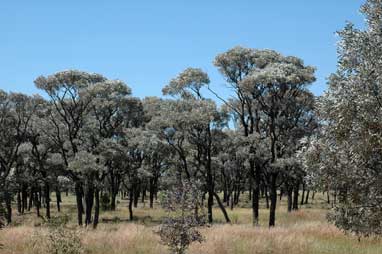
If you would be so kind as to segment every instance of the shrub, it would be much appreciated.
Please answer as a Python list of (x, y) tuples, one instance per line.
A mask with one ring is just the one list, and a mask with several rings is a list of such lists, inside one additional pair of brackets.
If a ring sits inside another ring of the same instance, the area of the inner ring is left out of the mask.
[(168, 246), (172, 253), (179, 254), (185, 253), (189, 245), (193, 242), (202, 242), (204, 239), (200, 232), (199, 232), (197, 228), (205, 224), (205, 217), (200, 201), (201, 194), (197, 184), (193, 184), (189, 182), (182, 182), (177, 185), (163, 197), (162, 205), (167, 212), (167, 216), (164, 219), (157, 233), (160, 235), (162, 243)]

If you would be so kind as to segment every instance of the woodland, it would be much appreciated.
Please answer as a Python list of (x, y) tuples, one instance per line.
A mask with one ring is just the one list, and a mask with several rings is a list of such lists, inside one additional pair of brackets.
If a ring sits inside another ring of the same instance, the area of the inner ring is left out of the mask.
[(122, 80), (112, 80), (100, 74), (74, 70), (67, 70), (35, 78), (34, 83), (41, 93), (35, 96), (0, 90), (0, 253), (270, 253), (382, 253), (382, 118), (382, 0), (368, 0), (360, 9), (367, 23), (362, 30), (349, 23), (339, 33), (337, 71), (328, 78), (327, 90), (320, 96), (315, 96), (308, 88), (315, 80), (316, 67), (305, 64), (303, 59), (268, 49), (260, 49), (237, 46), (220, 53), (212, 60), (231, 92), (228, 97), (211, 88), (209, 74), (197, 67), (187, 68), (163, 86), (163, 97), (133, 97), (133, 91)]

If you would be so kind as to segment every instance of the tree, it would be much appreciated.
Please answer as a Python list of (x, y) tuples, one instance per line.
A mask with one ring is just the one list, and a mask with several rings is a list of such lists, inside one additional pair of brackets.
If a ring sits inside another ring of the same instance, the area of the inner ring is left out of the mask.
[(338, 191), (338, 200), (331, 218), (338, 227), (361, 235), (382, 234), (381, 220), (382, 212), (382, 189), (380, 188), (382, 180), (381, 148), (382, 132), (382, 110), (382, 71), (380, 67), (382, 56), (382, 0), (368, 0), (361, 8), (362, 13), (366, 16), (367, 30), (356, 29), (352, 24), (348, 24), (339, 34), (341, 38), (338, 49), (338, 71), (330, 76), (328, 90), (322, 97), (320, 101), (321, 116), (324, 124), (321, 138), (313, 143), (308, 154), (308, 161), (319, 165), (324, 176), (335, 177), (336, 181), (331, 183)]
[(314, 97), (305, 87), (315, 80), (314, 73), (314, 68), (310, 66), (305, 66), (301, 59), (294, 57), (286, 57), (276, 52), (267, 50), (258, 52), (259, 59), (263, 59), (261, 68), (255, 68), (240, 84), (243, 91), (250, 94), (252, 98), (256, 103), (256, 108), (260, 114), (262, 125), (260, 128), (260, 135), (265, 139), (262, 141), (268, 143), (269, 159), (269, 166), (266, 172), (266, 177), (270, 190), (270, 202), (271, 200), (269, 223), (270, 227), (275, 225), (275, 214), (277, 199), (278, 178), (280, 173), (278, 160), (291, 156), (294, 152), (290, 145), (290, 141), (297, 140), (303, 137), (311, 129), (312, 119)]
[[(249, 162), (251, 176), (255, 183), (253, 191), (253, 223), (258, 224), (259, 196), (262, 175), (266, 175), (267, 184), (270, 188), (271, 202), (269, 226), (275, 226), (275, 213), (277, 198), (278, 177), (280, 173), (278, 167), (272, 168), (272, 164), (287, 154), (286, 150), (288, 138), (292, 134), (307, 127), (310, 123), (313, 96), (307, 91), (306, 86), (314, 81), (314, 68), (310, 66), (305, 66), (301, 59), (294, 57), (286, 57), (273, 50), (259, 50), (236, 47), (217, 56), (215, 60), (215, 64), (226, 78), (228, 83), (235, 93), (235, 97), (228, 101), (223, 100), (238, 122), (244, 136), (248, 136), (255, 133), (259, 136), (259, 142), (257, 146), (251, 145), (250, 150), (253, 155)], [(255, 155), (260, 147), (265, 148), (268, 154), (260, 160)]]
[[(224, 115), (218, 111), (215, 103), (211, 100), (204, 98), (201, 93), (201, 88), (205, 86), (210, 82), (207, 74), (200, 69), (192, 68), (188, 68), (182, 72), (167, 85), (163, 89), (164, 95), (180, 96), (180, 99), (171, 104), (175, 106), (173, 116), (166, 117), (168, 126), (175, 129), (175, 137), (181, 138), (177, 140), (186, 140), (188, 145), (191, 165), (194, 169), (191, 173), (191, 168), (187, 166), (187, 159), (183, 148), (170, 142), (169, 143), (184, 161), (184, 165), (188, 181), (191, 177), (195, 178), (199, 175), (205, 179), (205, 185), (208, 195), (207, 207), (208, 211), (208, 222), (212, 223), (213, 219), (212, 210), (214, 198), (218, 202), (219, 206), (223, 213), (227, 222), (230, 221), (224, 206), (216, 192), (215, 187), (216, 182), (213, 161), (218, 152), (219, 140), (219, 134), (226, 121)], [(181, 136), (176, 135), (177, 132), (181, 132)]]
[(34, 100), (37, 99), (18, 93), (12, 93), (8, 94), (0, 90), (0, 171), (0, 180), (1, 194), (4, 200), (6, 212), (6, 219), (7, 223), (11, 223), (12, 219), (12, 208), (11, 204), (13, 197), (13, 193), (15, 190), (15, 173), (18, 160), (20, 159), (19, 154), (19, 148), (27, 139), (27, 130), (37, 105)]
[[(41, 76), (35, 80), (36, 87), (43, 90), (48, 94), (49, 98), (50, 110), (48, 120), (50, 128), (55, 133), (49, 137), (59, 148), (59, 152), (64, 162), (66, 167), (68, 167), (70, 159), (74, 158), (79, 151), (79, 146), (81, 142), (80, 134), (85, 122), (87, 115), (91, 108), (90, 106), (93, 99), (88, 92), (89, 88), (96, 83), (105, 81), (106, 78), (98, 74), (88, 73), (75, 70), (69, 70), (56, 73), (47, 77)], [(82, 216), (84, 209), (82, 203), (83, 191), (79, 175), (67, 168), (66, 175), (72, 178), (75, 182), (78, 218), (78, 224), (82, 226)]]

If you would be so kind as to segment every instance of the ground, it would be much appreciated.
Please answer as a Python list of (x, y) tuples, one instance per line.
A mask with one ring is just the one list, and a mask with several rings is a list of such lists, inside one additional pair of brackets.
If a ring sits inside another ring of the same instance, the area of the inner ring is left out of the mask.
[[(214, 209), (214, 218), (216, 223), (208, 227), (201, 229), (206, 240), (202, 243), (196, 243), (191, 246), (188, 253), (194, 254), (227, 254), (231, 253), (244, 254), (254, 253), (271, 254), (382, 254), (382, 239), (374, 237), (360, 239), (355, 236), (345, 234), (326, 221), (326, 216), (328, 208), (322, 196), (318, 196), (312, 203), (303, 207), (298, 212), (286, 213), (285, 198), (279, 203), (277, 211), (277, 226), (270, 230), (267, 226), (268, 209), (261, 209), (260, 227), (252, 227), (251, 222), (251, 210), (245, 202), (240, 207), (228, 212), (233, 224), (223, 224), (224, 219), (218, 207)], [(124, 200), (119, 202), (117, 212), (101, 212), (101, 222), (97, 230), (76, 227), (75, 219), (75, 205), (73, 197), (63, 197), (63, 208), (61, 214), (66, 214), (71, 219), (67, 227), (76, 229), (80, 237), (85, 253), (92, 254), (128, 254), (133, 253), (148, 254), (169, 253), (165, 246), (161, 245), (159, 237), (154, 233), (160, 220), (166, 213), (156, 205), (155, 209), (148, 208), (148, 204), (141, 204), (134, 210), (135, 222), (129, 222), (127, 204)], [(41, 254), (48, 253), (42, 242), (48, 239), (43, 239), (48, 231), (42, 220), (36, 217), (35, 212), (32, 211), (24, 215), (14, 215), (14, 226), (0, 230), (0, 254)], [(53, 216), (57, 216), (56, 209), (52, 207)], [(102, 220), (106, 218), (108, 222)]]

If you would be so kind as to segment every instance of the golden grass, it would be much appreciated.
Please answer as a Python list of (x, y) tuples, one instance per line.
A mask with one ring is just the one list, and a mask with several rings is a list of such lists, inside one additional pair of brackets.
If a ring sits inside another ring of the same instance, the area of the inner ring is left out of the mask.
[[(335, 227), (326, 222), (325, 216), (328, 209), (323, 209), (323, 203), (318, 201), (313, 205), (292, 213), (286, 213), (284, 201), (282, 201), (277, 211), (277, 227), (271, 229), (267, 228), (268, 212), (263, 206), (260, 212), (260, 227), (251, 227), (251, 209), (243, 207), (228, 211), (233, 223), (232, 225), (223, 224), (224, 219), (219, 209), (214, 208), (214, 219), (218, 222), (211, 226), (201, 229), (207, 241), (200, 244), (196, 243), (191, 246), (188, 253), (193, 254), (293, 254), (382, 254), (382, 239), (374, 238), (363, 239), (359, 242), (357, 237), (346, 235)], [(86, 254), (161, 254), (169, 253), (167, 249), (160, 244), (160, 239), (154, 232), (158, 223), (165, 214), (161, 208), (150, 209), (146, 206), (141, 206), (133, 211), (136, 219), (132, 224), (132, 222), (110, 223), (101, 223), (97, 230), (78, 228), (75, 222), (75, 207), (70, 196), (64, 200), (63, 213), (72, 217), (69, 226), (78, 230)], [(43, 245), (32, 248), (30, 242), (35, 235), (46, 237), (48, 229), (41, 225), (41, 219), (36, 219), (35, 214), (32, 212), (22, 216), (15, 215), (15, 225), (0, 231), (0, 243), (4, 244), (0, 254), (48, 254)], [(121, 201), (116, 212), (101, 212), (101, 218), (112, 218), (117, 217), (124, 221), (128, 218), (128, 212), (125, 202)]]
[[(216, 225), (202, 230), (206, 240), (202, 243), (193, 244), (189, 249), (189, 254), (228, 254), (232, 253), (243, 254), (262, 254), (266, 253), (279, 254), (324, 254), (328, 253), (343, 254), (382, 254), (382, 239), (362, 239), (359, 243), (356, 237), (345, 235), (333, 226), (323, 222), (306, 222), (292, 225), (273, 228), (259, 227), (255, 228), (249, 225)], [(127, 254), (134, 253), (149, 254), (168, 253), (165, 247), (160, 244), (158, 236), (154, 234), (154, 227), (150, 227), (133, 223), (127, 224), (102, 225), (96, 230), (80, 229), (80, 236), (85, 249), (85, 253), (94, 254)], [(28, 244), (34, 231), (46, 231), (46, 228), (26, 226), (18, 226), (1, 231), (0, 239), (5, 245), (0, 253), (5, 254), (46, 254), (40, 249), (33, 250)]]

